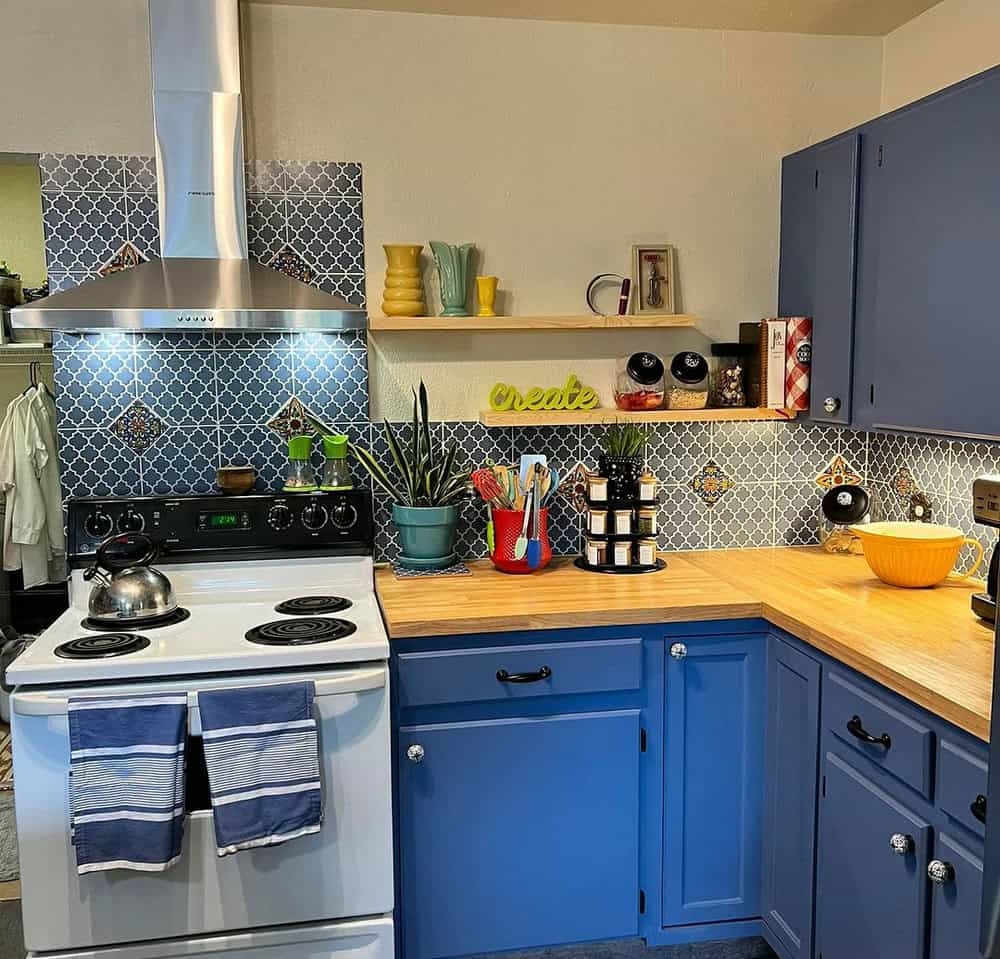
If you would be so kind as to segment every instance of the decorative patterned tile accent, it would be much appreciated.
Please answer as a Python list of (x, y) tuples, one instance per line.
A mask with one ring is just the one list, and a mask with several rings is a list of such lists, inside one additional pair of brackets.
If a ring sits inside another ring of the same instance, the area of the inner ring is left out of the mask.
[(690, 483), (692, 489), (708, 507), (714, 507), (724, 495), (732, 489), (734, 484), (732, 478), (725, 473), (718, 464), (710, 459), (693, 478)]
[(271, 268), (303, 283), (310, 283), (314, 280), (316, 272), (294, 248), (286, 243), (268, 264)]
[(138, 454), (146, 452), (158, 439), (163, 429), (163, 423), (150, 408), (136, 399), (111, 426), (111, 430), (125, 445)]
[(312, 411), (297, 397), (293, 396), (287, 402), (283, 404), (274, 416), (268, 420), (267, 425), (282, 441), (286, 441), (293, 436), (325, 432), (323, 426)]
[(825, 470), (815, 478), (815, 483), (825, 490), (844, 484), (855, 485), (862, 483), (862, 477), (842, 455), (838, 454), (830, 460)]
[(114, 273), (131, 268), (148, 259), (130, 242), (126, 240), (118, 249), (97, 271), (102, 278)]
[(912, 474), (908, 468), (904, 466), (899, 469), (891, 479), (890, 485), (893, 492), (898, 499), (903, 503), (907, 503), (914, 494), (918, 492), (918, 488), (915, 480)]

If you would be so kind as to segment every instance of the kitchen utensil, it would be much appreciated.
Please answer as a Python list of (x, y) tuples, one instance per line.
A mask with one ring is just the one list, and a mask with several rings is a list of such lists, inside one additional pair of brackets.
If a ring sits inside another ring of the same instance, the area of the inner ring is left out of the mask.
[(486, 530), (486, 537), (489, 553), (492, 554), (495, 552), (495, 530), (493, 516), (493, 507), (488, 502), (487, 507), (488, 520)]
[(228, 495), (240, 495), (249, 492), (254, 486), (256, 479), (256, 469), (251, 466), (220, 466), (216, 472), (217, 485), (221, 492)]
[[(495, 530), (495, 548), (489, 557), (497, 570), (509, 574), (528, 574), (534, 572), (529, 565), (526, 555), (520, 559), (516, 558), (514, 552), (515, 545), (523, 524), (524, 517), (522, 511), (493, 508)], [(543, 507), (539, 512), (536, 528), (540, 546), (540, 558), (537, 569), (543, 569), (551, 562), (552, 550), (548, 535), (548, 510)]]
[(514, 508), (516, 504), (517, 492), (514, 480), (514, 472), (512, 467), (504, 465), (493, 465), (491, 469), (502, 491), (502, 501), (497, 504), (503, 508)]
[(504, 498), (504, 492), (492, 470), (487, 468), (482, 468), (473, 472), (472, 477), (473, 485), (484, 501), (488, 503)]
[[(933, 586), (945, 580), (964, 581), (977, 571), (983, 560), (983, 547), (978, 541), (967, 537), (958, 529), (935, 524), (900, 522), (882, 522), (850, 526), (851, 531), (861, 537), (866, 561), (872, 570), (882, 581), (895, 586), (914, 588)], [(971, 545), (977, 553), (976, 562), (968, 572), (961, 574), (952, 572), (963, 544)]]
[(547, 494), (543, 498), (542, 506), (546, 507), (558, 490), (561, 480), (560, 473), (556, 467), (548, 467), (549, 478)]
[(529, 567), (533, 570), (538, 568), (541, 555), (541, 549), (539, 535), (540, 502), (543, 494), (543, 483), (541, 470), (536, 469), (534, 476), (534, 481), (532, 493), (532, 515), (531, 536), (527, 545), (527, 559)]
[(532, 454), (528, 453), (521, 456), (520, 461), (520, 469), (519, 474), (520, 482), (526, 497), (532, 482), (532, 477), (531, 468), (536, 465), (547, 466), (547, 457), (543, 454)]
[[(524, 558), (527, 552), (528, 538), (527, 536), (529, 524), (531, 517), (531, 503), (533, 490), (531, 486), (526, 486), (526, 490), (523, 511), (523, 519), (521, 532), (515, 543), (514, 550), (514, 559), (519, 560)], [(533, 466), (529, 470), (533, 481)]]
[[(177, 602), (169, 578), (151, 566), (159, 554), (159, 547), (151, 537), (143, 533), (124, 533), (107, 539), (97, 549), (93, 565), (82, 574), (86, 581), (95, 581), (89, 599), (89, 618), (97, 624), (120, 624), (124, 622), (140, 626), (143, 621), (161, 618), (177, 610)], [(125, 547), (122, 554), (114, 555), (114, 547)], [(142, 550), (138, 555), (133, 551), (137, 546)]]

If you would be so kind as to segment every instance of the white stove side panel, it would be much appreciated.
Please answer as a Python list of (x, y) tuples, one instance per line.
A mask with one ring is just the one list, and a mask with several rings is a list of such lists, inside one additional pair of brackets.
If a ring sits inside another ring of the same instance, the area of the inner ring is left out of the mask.
[(388, 675), (384, 686), (374, 690), (317, 696), (323, 766), (325, 817), (321, 832), (275, 847), (244, 851), (221, 859), (217, 856), (211, 811), (194, 812), (187, 819), (182, 861), (162, 874), (120, 870), (78, 877), (69, 832), (68, 775), (70, 766), (67, 715), (12, 715), (13, 746), (25, 940), (31, 951), (76, 950), (107, 944), (196, 936), (283, 924), (324, 921), (389, 913), (393, 907), (392, 835)]

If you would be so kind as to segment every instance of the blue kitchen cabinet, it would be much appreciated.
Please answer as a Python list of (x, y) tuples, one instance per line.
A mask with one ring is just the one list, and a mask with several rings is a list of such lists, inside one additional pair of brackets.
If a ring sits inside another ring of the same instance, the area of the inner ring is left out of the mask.
[(661, 924), (666, 927), (758, 918), (761, 913), (761, 836), (765, 659), (766, 638), (764, 634), (697, 636), (683, 630), (666, 638), (663, 782), (664, 793)]
[(402, 726), (398, 735), (399, 835), (403, 936), (406, 959), (432, 959), (545, 945), (637, 935), (639, 901), (638, 864), (640, 713), (637, 708), (613, 711), (518, 717)]
[(983, 869), (981, 850), (973, 852), (973, 845), (951, 833), (940, 831), (937, 836), (934, 859), (927, 874), (933, 877), (931, 897), (931, 942), (930, 959), (980, 959), (979, 938)]
[(862, 424), (879, 428), (997, 437), (1000, 427), (984, 391), (995, 379), (995, 357), (1000, 349), (1000, 326), (991, 321), (996, 293), (996, 251), (1000, 245), (1000, 71), (995, 69), (871, 123), (865, 135), (863, 233), (858, 323), (870, 328), (862, 335), (867, 356), (859, 368), (866, 372), (857, 382)]
[(779, 313), (783, 316), (809, 316), (813, 318), (810, 415), (814, 420), (844, 425), (851, 423), (851, 405), (857, 237), (860, 134), (854, 131), (785, 158), (782, 165), (781, 228), (779, 279)]
[(773, 635), (769, 640), (767, 670), (767, 701), (764, 803), (762, 908), (766, 937), (788, 959), (812, 959), (816, 824), (818, 792), (821, 663)]

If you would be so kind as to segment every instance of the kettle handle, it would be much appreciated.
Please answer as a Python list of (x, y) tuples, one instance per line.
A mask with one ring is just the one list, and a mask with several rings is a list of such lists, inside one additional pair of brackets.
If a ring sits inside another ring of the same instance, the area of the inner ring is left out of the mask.
[[(156, 560), (159, 554), (159, 546), (148, 534), (137, 532), (128, 532), (109, 537), (98, 547), (95, 557), (94, 566), (85, 573), (84, 577), (89, 580), (95, 576), (99, 567), (113, 573), (125, 569), (142, 566), (148, 566)], [(120, 544), (127, 547), (135, 545), (145, 545), (145, 551), (138, 559), (113, 559), (108, 556), (108, 549), (114, 544)]]

